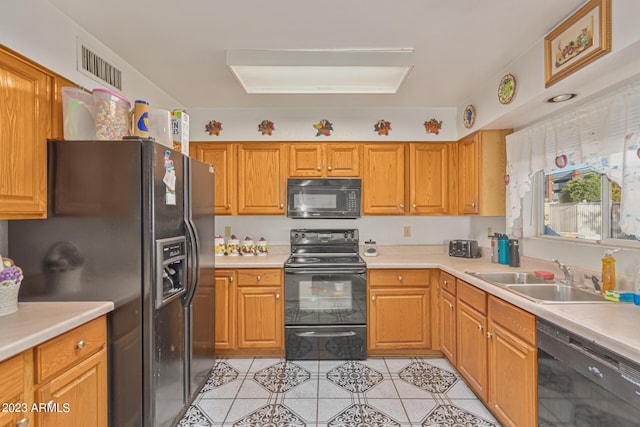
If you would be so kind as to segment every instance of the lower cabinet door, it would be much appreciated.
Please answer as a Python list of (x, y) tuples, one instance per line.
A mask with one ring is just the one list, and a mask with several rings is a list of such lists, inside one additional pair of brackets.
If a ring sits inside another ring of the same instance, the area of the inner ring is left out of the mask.
[(462, 302), (458, 301), (457, 314), (457, 366), (458, 370), (467, 381), (470, 386), (482, 400), (487, 401), (487, 348), (486, 327), (487, 321), (486, 316), (482, 315)]
[(537, 349), (499, 325), (490, 323), (489, 356), (489, 406), (503, 426), (524, 427), (537, 426), (537, 353)]
[(456, 298), (447, 292), (441, 291), (440, 295), (441, 331), (441, 351), (454, 366), (456, 365)]
[(39, 410), (35, 413), (36, 425), (50, 427), (88, 426), (97, 427), (107, 427), (107, 364), (106, 349), (99, 352), (43, 385), (35, 391), (35, 401)]
[(284, 322), (283, 318), (282, 291), (282, 287), (238, 287), (238, 349), (283, 349)]

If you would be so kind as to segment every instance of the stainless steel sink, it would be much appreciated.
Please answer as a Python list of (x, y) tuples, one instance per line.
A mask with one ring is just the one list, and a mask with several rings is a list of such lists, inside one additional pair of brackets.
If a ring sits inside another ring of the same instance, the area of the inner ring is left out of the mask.
[(607, 302), (601, 295), (569, 285), (563, 284), (539, 284), (533, 285), (511, 284), (506, 284), (506, 288), (522, 296), (541, 303), (584, 303)]
[(502, 285), (515, 284), (551, 284), (556, 283), (552, 280), (549, 280), (538, 277), (533, 273), (527, 272), (467, 272), (467, 273), (479, 278), (493, 283)]

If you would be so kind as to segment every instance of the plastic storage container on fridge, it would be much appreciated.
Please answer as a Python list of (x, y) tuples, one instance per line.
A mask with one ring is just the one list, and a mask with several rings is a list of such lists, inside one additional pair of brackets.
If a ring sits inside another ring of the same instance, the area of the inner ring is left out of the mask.
[(129, 134), (129, 112), (131, 108), (131, 103), (124, 97), (112, 91), (105, 89), (97, 88), (92, 91), (94, 100), (96, 132), (96, 138), (99, 140), (120, 140)]
[(65, 140), (92, 140), (96, 139), (96, 129), (94, 115), (94, 98), (92, 94), (71, 86), (61, 88), (62, 95), (63, 117), (63, 135)]

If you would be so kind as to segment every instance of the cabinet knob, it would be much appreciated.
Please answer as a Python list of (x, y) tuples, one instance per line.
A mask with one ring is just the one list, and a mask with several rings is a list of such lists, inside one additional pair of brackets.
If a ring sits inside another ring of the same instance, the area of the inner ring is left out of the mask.
[(233, 276), (229, 276), (229, 281), (232, 282), (233, 282)]
[(415, 208), (418, 206), (416, 204), (412, 204), (412, 207)]
[(278, 292), (275, 296), (276, 299), (280, 299), (280, 295)]
[(279, 207), (281, 208), (279, 209), (283, 209), (284, 208), (284, 204), (281, 203)]
[(402, 209), (404, 209), (404, 204), (399, 204), (399, 207)]
[(30, 424), (30, 419), (28, 418), (23, 418), (16, 423), (16, 427), (24, 427)]
[(328, 165), (327, 170), (331, 171), (333, 169), (331, 168), (333, 167), (329, 166)]
[(476, 207), (476, 203), (474, 202), (470, 204), (472, 205), (471, 206), (474, 208)]
[(403, 280), (403, 276), (398, 276), (397, 280), (398, 278), (398, 281), (402, 281)]
[(478, 330), (481, 331), (483, 330), (482, 324), (481, 326), (479, 323), (478, 328)]
[(373, 301), (377, 300), (376, 299), (375, 295), (371, 297), (371, 300)]
[(321, 166), (317, 166), (316, 170), (317, 169), (319, 172), (321, 170)]
[(445, 279), (443, 282), (444, 285), (447, 286), (448, 286), (448, 281)]
[(492, 334), (489, 332), (487, 332), (487, 338), (490, 339), (492, 338)]
[(86, 346), (86, 342), (84, 340), (80, 340), (76, 345), (75, 347), (78, 349), (82, 349)]
[(452, 304), (449, 302), (447, 302), (451, 310), (453, 310), (454, 307), (453, 304)]
[(228, 209), (232, 208), (231, 207), (231, 205), (229, 204), (225, 207)]
[(258, 280), (256, 281), (260, 281), (261, 279), (261, 275), (257, 275), (256, 279)]

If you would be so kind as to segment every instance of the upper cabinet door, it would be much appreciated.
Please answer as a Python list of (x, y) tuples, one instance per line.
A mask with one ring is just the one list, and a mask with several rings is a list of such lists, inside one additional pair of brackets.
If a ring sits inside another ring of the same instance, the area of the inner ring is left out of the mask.
[(47, 139), (51, 133), (52, 111), (52, 77), (19, 56), (0, 48), (0, 219), (46, 218), (47, 212), (47, 182), (46, 165)]
[(288, 144), (289, 154), (289, 177), (295, 178), (316, 177), (322, 177), (324, 173), (324, 162), (322, 145), (318, 143), (303, 143), (299, 144)]
[(190, 147), (190, 155), (203, 162), (214, 165), (215, 175), (215, 215), (230, 215), (234, 213), (235, 209), (235, 174), (233, 145), (226, 143), (213, 143), (204, 142), (200, 143), (192, 143)]
[(404, 215), (405, 211), (405, 143), (395, 144), (364, 144), (363, 197), (363, 215)]
[(435, 215), (449, 214), (450, 195), (449, 191), (450, 185), (450, 149), (451, 143), (410, 143), (410, 210), (412, 214)]
[(237, 155), (238, 185), (238, 214), (253, 215), (263, 214), (270, 215), (284, 215), (286, 211), (285, 207), (286, 199), (287, 158), (285, 149), (282, 144), (274, 143), (240, 143), (238, 147)]
[(360, 158), (361, 144), (337, 143), (332, 143), (324, 146), (325, 150), (325, 155), (326, 175), (329, 177), (360, 177)]
[(480, 167), (481, 141), (479, 133), (469, 138), (461, 140), (458, 147), (459, 153), (458, 181), (459, 185), (459, 204), (460, 214), (467, 215), (480, 213), (480, 205), (479, 201), (480, 191)]

